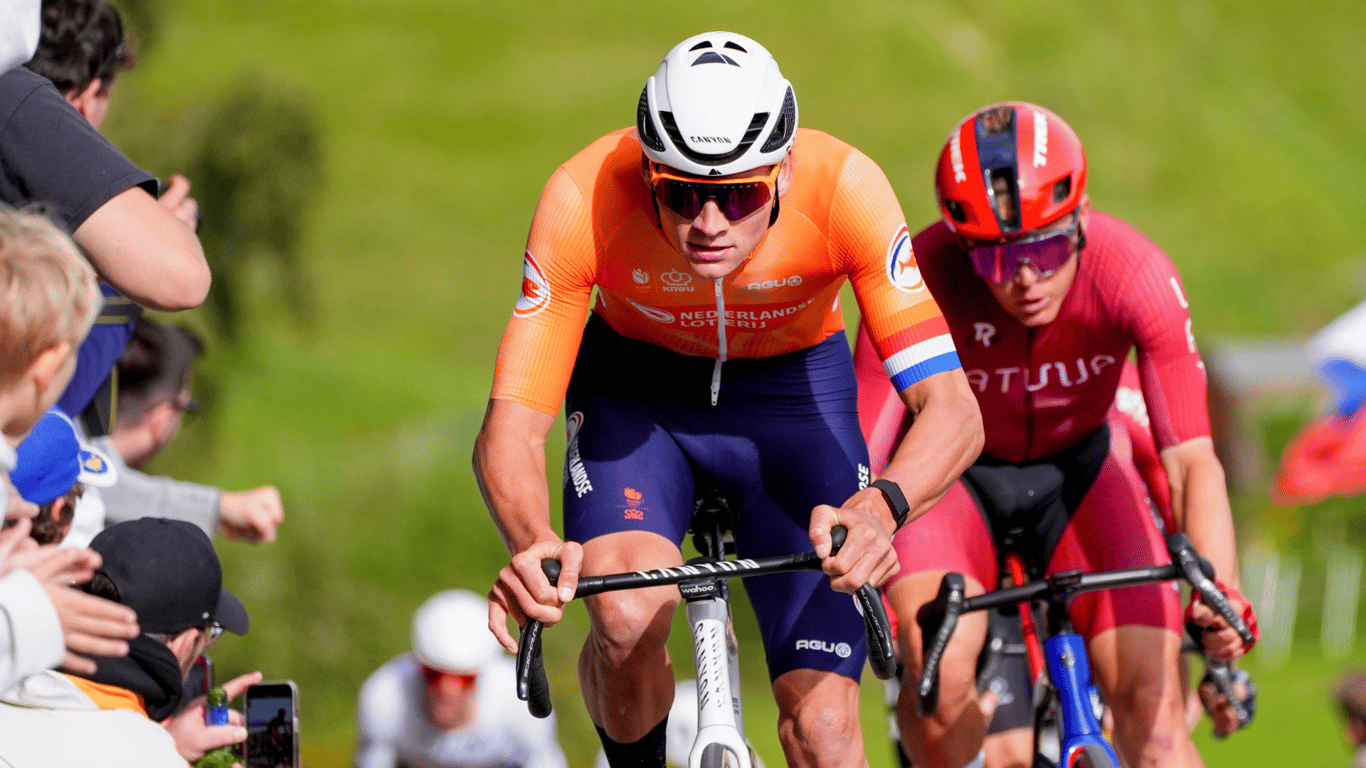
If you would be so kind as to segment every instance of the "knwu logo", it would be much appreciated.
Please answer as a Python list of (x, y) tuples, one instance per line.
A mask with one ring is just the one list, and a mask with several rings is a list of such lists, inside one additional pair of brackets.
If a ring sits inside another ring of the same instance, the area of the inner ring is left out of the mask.
[(852, 649), (850, 645), (844, 642), (834, 643), (812, 639), (801, 639), (796, 641), (795, 650), (812, 650), (835, 654), (840, 658), (848, 658), (852, 653)]
[(693, 279), (692, 275), (675, 270), (671, 270), (660, 275), (660, 279), (664, 284), (664, 290), (667, 292), (680, 292), (693, 290), (692, 283)]

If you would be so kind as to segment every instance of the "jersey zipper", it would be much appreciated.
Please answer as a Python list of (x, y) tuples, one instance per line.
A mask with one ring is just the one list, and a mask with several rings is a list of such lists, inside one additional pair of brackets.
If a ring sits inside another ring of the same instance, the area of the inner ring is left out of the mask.
[(722, 363), (727, 359), (728, 348), (725, 327), (725, 306), (723, 290), (723, 278), (717, 278), (714, 282), (714, 288), (717, 311), (718, 339), (719, 345), (717, 358), (714, 363), (710, 389), (712, 406), (718, 405)]

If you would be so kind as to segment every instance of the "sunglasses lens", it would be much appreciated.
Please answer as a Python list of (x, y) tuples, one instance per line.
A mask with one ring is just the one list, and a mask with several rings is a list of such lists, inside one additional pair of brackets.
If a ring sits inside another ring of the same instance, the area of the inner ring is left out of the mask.
[(1008, 243), (972, 248), (970, 255), (975, 272), (987, 281), (998, 284), (1012, 279), (1021, 263), (1030, 263), (1043, 279), (1051, 276), (1071, 258), (1073, 251), (1072, 232), (1059, 232), (1037, 240)]
[(696, 183), (664, 178), (657, 181), (656, 192), (660, 201), (668, 208), (686, 219), (697, 218), (708, 199), (714, 199), (722, 214), (730, 221), (737, 221), (746, 217), (758, 210), (769, 201), (771, 194), (768, 184), (757, 181), (732, 184), (716, 183)]

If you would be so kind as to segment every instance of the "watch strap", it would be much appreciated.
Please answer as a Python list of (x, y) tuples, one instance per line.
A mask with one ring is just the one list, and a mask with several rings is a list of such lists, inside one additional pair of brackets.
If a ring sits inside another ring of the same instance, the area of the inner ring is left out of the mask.
[(910, 506), (904, 494), (895, 482), (885, 478), (881, 478), (872, 482), (870, 486), (878, 489), (892, 512), (898, 530), (906, 523), (910, 513)]

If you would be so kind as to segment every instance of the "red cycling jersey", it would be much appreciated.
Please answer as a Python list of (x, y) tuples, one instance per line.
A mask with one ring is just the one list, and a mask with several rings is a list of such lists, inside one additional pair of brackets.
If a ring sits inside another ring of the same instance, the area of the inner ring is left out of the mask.
[(1135, 347), (1148, 417), (1158, 450), (1209, 434), (1204, 365), (1196, 349), (1186, 298), (1175, 267), (1162, 250), (1127, 223), (1100, 211), (1091, 211), (1085, 231), (1086, 245), (1079, 258), (1077, 274), (1055, 320), (1042, 328), (1027, 328), (1001, 308), (964, 255), (959, 241), (941, 221), (915, 236), (913, 246), (925, 280), (934, 295), (946, 300), (943, 309), (970, 384), (981, 408), (985, 427), (984, 454), (1015, 463), (1050, 455), (1073, 445), (1100, 428), (1114, 402), (1124, 362)]
[[(825, 133), (800, 128), (795, 139), (793, 182), (781, 200), (780, 218), (741, 267), (715, 284), (697, 277), (661, 233), (649, 186), (640, 173), (642, 152), (633, 128), (604, 136), (559, 168), (546, 185), (533, 220), (523, 266), (522, 291), (500, 346), (491, 397), (519, 402), (549, 414), (557, 413), (571, 374), (594, 287), (598, 292), (593, 308), (618, 334), (687, 355), (726, 358), (764, 358), (811, 347), (845, 328), (837, 300), (843, 280), (850, 279), (886, 372), (901, 390), (930, 375), (960, 367), (943, 316), (921, 278), (902, 211), (884, 174), (868, 157)], [(623, 365), (622, 376), (639, 375)]]

